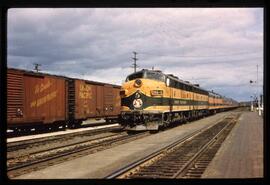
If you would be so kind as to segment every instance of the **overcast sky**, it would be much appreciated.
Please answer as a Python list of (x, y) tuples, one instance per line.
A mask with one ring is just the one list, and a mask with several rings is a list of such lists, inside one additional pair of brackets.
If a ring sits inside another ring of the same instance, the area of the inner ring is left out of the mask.
[(8, 67), (13, 67), (33, 70), (33, 63), (41, 64), (41, 70), (45, 72), (98, 81), (121, 85), (126, 76), (133, 72), (132, 63), (133, 51), (137, 52), (139, 69), (145, 68), (149, 69), (153, 67), (167, 73), (173, 74), (184, 80), (199, 84), (204, 88), (241, 101), (250, 100), (250, 96), (257, 92), (256, 84), (250, 85), (249, 80), (257, 81), (257, 68), (258, 64), (259, 92), (262, 92), (263, 76), (263, 8), (257, 8), (143, 8), (139, 9), (131, 8), (91, 8), (87, 9), (10, 9), (8, 13)]

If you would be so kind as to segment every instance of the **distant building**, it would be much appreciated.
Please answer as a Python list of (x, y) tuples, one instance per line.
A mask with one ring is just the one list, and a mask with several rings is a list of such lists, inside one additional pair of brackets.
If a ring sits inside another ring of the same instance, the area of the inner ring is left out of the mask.
[(245, 101), (243, 102), (239, 102), (239, 106), (246, 107), (247, 106), (251, 106), (251, 101)]

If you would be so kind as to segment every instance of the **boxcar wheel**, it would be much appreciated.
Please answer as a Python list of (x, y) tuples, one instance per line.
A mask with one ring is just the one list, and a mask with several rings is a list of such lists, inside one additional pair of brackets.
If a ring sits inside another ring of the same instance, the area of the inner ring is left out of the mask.
[(159, 128), (158, 130), (152, 130), (148, 131), (152, 134), (155, 134), (159, 132)]
[(128, 130), (126, 131), (128, 135), (133, 135), (137, 133), (136, 131)]

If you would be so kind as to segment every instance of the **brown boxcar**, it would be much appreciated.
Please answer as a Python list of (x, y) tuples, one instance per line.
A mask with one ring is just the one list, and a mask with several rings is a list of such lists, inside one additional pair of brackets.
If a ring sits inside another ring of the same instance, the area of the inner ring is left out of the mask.
[(73, 122), (75, 124), (79, 124), (80, 122), (89, 118), (103, 118), (108, 119), (117, 118), (120, 112), (120, 86), (90, 81), (78, 79), (69, 79), (68, 88), (69, 96), (68, 94), (69, 108), (69, 114), (70, 122)]
[(55, 124), (57, 123), (64, 124), (67, 117), (66, 110), (66, 81), (64, 77), (55, 76), (46, 74), (38, 73), (15, 69), (8, 69), (7, 74), (7, 116), (8, 128), (16, 127), (21, 126), (25, 126), (39, 124)]
[(16, 69), (9, 68), (7, 75), (7, 118), (8, 128), (14, 128), (38, 125), (48, 125), (52, 126), (67, 125), (72, 127), (79, 124), (84, 120), (91, 118), (104, 118), (108, 121), (117, 121), (118, 116), (120, 113), (120, 86), (109, 84), (65, 77)]

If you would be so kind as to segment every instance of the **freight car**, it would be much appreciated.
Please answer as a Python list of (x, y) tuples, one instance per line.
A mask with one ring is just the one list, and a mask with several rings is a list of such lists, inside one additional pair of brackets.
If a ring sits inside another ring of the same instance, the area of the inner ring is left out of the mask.
[(130, 131), (157, 130), (161, 127), (165, 127), (174, 122), (182, 122), (205, 116), (209, 114), (234, 108), (238, 105), (235, 101), (221, 96), (216, 93), (208, 91), (186, 81), (181, 80), (177, 77), (171, 74), (167, 75), (157, 70), (148, 70), (144, 69), (132, 74), (127, 77), (125, 83), (124, 83), (120, 92), (121, 98), (121, 107), (120, 122), (125, 128), (125, 129)]
[(103, 118), (109, 121), (117, 121), (120, 110), (120, 95), (119, 97), (120, 86), (109, 84), (67, 77), (29, 71), (11, 68), (7, 69), (7, 125), (8, 129), (18, 130), (16, 129), (43, 128), (46, 126), (52, 128), (57, 128), (60, 126), (67, 127), (75, 127), (81, 124), (81, 122), (89, 118)]
[(117, 121), (120, 110), (121, 105), (120, 104), (120, 86), (91, 81), (78, 79), (73, 79), (69, 78), (68, 81), (68, 109), (67, 107), (68, 113), (68, 125), (74, 127), (79, 124), (84, 120), (91, 118), (104, 118), (108, 122), (113, 122)]

